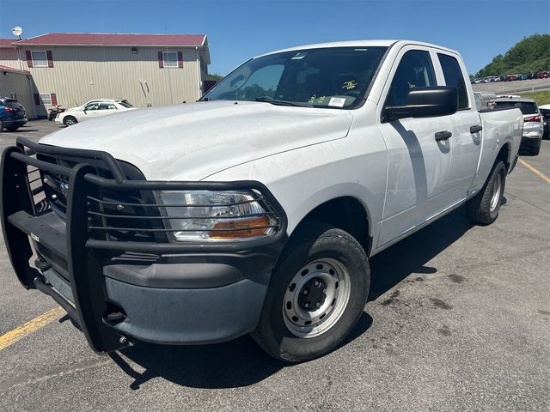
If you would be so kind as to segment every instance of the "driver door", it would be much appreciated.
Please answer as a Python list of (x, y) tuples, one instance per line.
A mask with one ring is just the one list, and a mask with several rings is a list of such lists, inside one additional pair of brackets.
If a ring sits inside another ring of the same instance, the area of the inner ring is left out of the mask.
[[(452, 183), (450, 179), (451, 155), (451, 141), (447, 137), (451, 130), (451, 116), (439, 116), (441, 117), (405, 118), (388, 122), (382, 118), (379, 128), (387, 146), (388, 174), (388, 184), (379, 241), (380, 246), (395, 240), (428, 220), (450, 205), (453, 201), (448, 193)], [(437, 81), (429, 50), (409, 49), (402, 50), (394, 70), (392, 80), (382, 98), (381, 118), (386, 107), (405, 105), (409, 89), (417, 87), (437, 86)]]

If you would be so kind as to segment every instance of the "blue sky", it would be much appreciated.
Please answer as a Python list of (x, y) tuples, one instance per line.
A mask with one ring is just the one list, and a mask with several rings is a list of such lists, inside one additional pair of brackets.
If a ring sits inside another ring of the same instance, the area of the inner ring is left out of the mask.
[(504, 53), (522, 39), (536, 33), (550, 34), (550, 0), (378, 0), (221, 0), (217, 1), (171, 0), (0, 0), (0, 38), (13, 38), (11, 30), (14, 26), (21, 26), (24, 31), (22, 37), (27, 38), (51, 32), (81, 33), (204, 34), (208, 36), (212, 61), (208, 72), (225, 75), (236, 66), (252, 56), (287, 47), (329, 41), (364, 39), (412, 39), (434, 43), (458, 50), (463, 56), (470, 73), (475, 73), (489, 63), (496, 55)]

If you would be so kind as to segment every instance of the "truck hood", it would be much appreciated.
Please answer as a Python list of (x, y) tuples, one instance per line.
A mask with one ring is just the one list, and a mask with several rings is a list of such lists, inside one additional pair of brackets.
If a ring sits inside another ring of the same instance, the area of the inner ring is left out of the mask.
[(231, 167), (286, 151), (345, 137), (352, 123), (353, 115), (346, 110), (279, 106), (261, 102), (212, 101), (136, 110), (96, 119), (60, 130), (42, 138), (39, 143), (63, 147), (106, 151), (116, 158), (130, 163), (139, 168), (148, 180), (200, 180)]

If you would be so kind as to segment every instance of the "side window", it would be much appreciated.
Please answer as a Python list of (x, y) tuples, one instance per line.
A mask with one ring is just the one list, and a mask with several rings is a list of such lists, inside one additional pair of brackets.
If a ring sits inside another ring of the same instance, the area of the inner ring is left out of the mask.
[(446, 85), (450, 87), (454, 87), (458, 89), (459, 104), (458, 109), (469, 109), (467, 92), (463, 74), (462, 73), (458, 61), (454, 57), (444, 54), (438, 54), (438, 56), (444, 75)]
[(429, 53), (428, 51), (412, 50), (404, 54), (395, 73), (386, 102), (386, 106), (396, 106), (405, 105), (407, 100), (408, 91), (413, 88), (422, 87), (436, 86), (435, 74)]

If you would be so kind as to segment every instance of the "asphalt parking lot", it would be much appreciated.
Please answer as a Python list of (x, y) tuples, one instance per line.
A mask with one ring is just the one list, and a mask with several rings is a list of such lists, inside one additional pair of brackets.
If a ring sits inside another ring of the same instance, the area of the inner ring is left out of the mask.
[[(550, 252), (550, 141), (545, 139), (539, 156), (522, 156), (514, 172), (508, 176), (504, 203), (498, 221), (487, 227), (472, 226), (460, 209), (380, 254), (371, 260), (373, 283), (369, 300), (354, 334), (342, 348), (319, 360), (288, 367), (267, 357), (248, 337), (219, 345), (170, 347), (142, 343), (111, 357), (96, 355), (90, 350), (83, 335), (75, 329), (50, 298), (36, 291), (24, 291), (15, 277), (1, 239), (0, 248), (0, 410), (5, 411), (182, 411), (544, 411), (550, 410)], [(0, 133), (0, 150), (14, 143), (17, 135), (36, 139), (59, 126), (43, 120), (31, 122), (15, 133)], [(19, 333), (10, 345), (6, 336), (12, 336)]]

